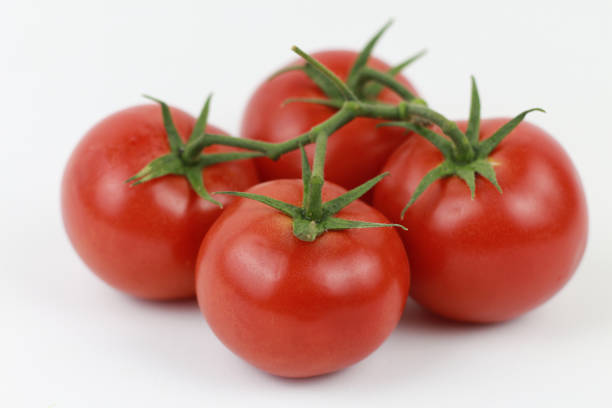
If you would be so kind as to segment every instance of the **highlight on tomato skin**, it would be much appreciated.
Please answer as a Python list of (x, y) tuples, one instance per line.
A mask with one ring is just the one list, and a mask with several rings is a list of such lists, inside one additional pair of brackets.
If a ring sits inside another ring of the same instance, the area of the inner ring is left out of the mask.
[[(282, 377), (308, 377), (336, 371), (360, 361), (374, 351), (389, 335), (400, 319), (408, 293), (410, 268), (401, 240), (393, 228), (352, 229), (326, 232), (313, 242), (301, 241), (293, 235), (291, 218), (274, 209), (252, 200), (240, 199), (226, 209), (211, 228), (202, 243), (196, 267), (196, 288), (199, 305), (209, 325), (221, 342), (240, 357), (262, 370)], [(262, 194), (297, 206), (302, 201), (302, 180), (285, 180), (266, 181), (253, 187), (247, 192)], [(338, 215), (346, 219), (387, 223), (386, 218), (377, 210), (358, 200), (345, 207)], [(337, 197), (346, 190), (332, 183), (325, 183), (323, 190), (324, 201)]]
[[(406, 142), (391, 157), (383, 169), (392, 173), (374, 188), (374, 205), (392, 220), (407, 226), (407, 231), (399, 231), (411, 261), (412, 275), (411, 296), (425, 308), (441, 316), (458, 321), (486, 323), (513, 319), (544, 303), (564, 286), (576, 270), (584, 252), (588, 233), (588, 216), (584, 191), (576, 169), (565, 151), (547, 132), (524, 121), (516, 127), (491, 154), (488, 160), (493, 164), (502, 193), (483, 177), (477, 177), (474, 200), (465, 182), (456, 177), (447, 177), (433, 183), (407, 210), (402, 220), (400, 214), (424, 175), (442, 161), (442, 154), (424, 139), (416, 137)], [(486, 139), (510, 119), (486, 119), (481, 122), (480, 140)], [(460, 130), (465, 131), (467, 122), (458, 122)]]
[[(336, 111), (329, 107), (299, 102), (284, 104), (290, 98), (325, 98), (324, 94), (303, 71), (290, 71), (261, 83), (249, 100), (243, 116), (240, 133), (243, 138), (279, 143), (295, 137), (328, 119)], [(366, 118), (357, 118), (337, 131), (329, 138), (325, 172), (327, 179), (348, 189), (353, 188), (377, 175), (391, 153), (410, 136), (404, 129), (390, 128), (376, 128), (381, 120)], [(283, 178), (299, 178), (301, 174), (300, 155), (298, 151), (286, 153), (276, 161), (266, 158), (256, 158), (256, 164), (262, 181)], [(346, 50), (331, 50), (311, 54), (311, 55), (345, 81), (358, 55), (357, 52)], [(403, 99), (385, 87), (376, 100), (392, 104), (398, 103)], [(389, 65), (374, 57), (369, 57), (368, 66), (381, 71), (389, 71)], [(415, 87), (401, 74), (396, 76), (397, 80), (416, 95)], [(314, 145), (305, 146), (310, 162), (314, 156)], [(303, 62), (295, 60), (290, 66)]]
[[(61, 206), (65, 229), (76, 252), (92, 271), (110, 285), (123, 292), (141, 298), (161, 300), (195, 297), (194, 270), (199, 245), (205, 233), (222, 211), (220, 207), (199, 197), (183, 177), (168, 175), (132, 187), (125, 182), (152, 160), (170, 152), (160, 106), (150, 104), (125, 109), (108, 116), (93, 127), (81, 140), (71, 155), (64, 172), (61, 190)], [(203, 180), (210, 191), (227, 190), (243, 190), (258, 182), (255, 166), (249, 159), (214, 165), (203, 169)], [(170, 108), (171, 115), (180, 137), (185, 141), (194, 128), (195, 118), (177, 108)], [(234, 149), (223, 146), (213, 146), (206, 149), (209, 153), (230, 151)], [(219, 200), (227, 206), (235, 199), (226, 195)], [(208, 125), (207, 132), (224, 133), (221, 129)]]

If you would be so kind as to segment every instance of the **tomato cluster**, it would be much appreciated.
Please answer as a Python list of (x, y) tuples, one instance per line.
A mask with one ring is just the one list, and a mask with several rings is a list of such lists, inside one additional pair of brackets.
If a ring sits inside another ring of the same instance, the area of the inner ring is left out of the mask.
[(119, 290), (141, 298), (168, 300), (197, 296), (199, 305), (215, 335), (231, 350), (260, 369), (280, 376), (305, 377), (336, 371), (366, 357), (388, 337), (400, 319), (408, 295), (434, 314), (458, 321), (488, 323), (512, 319), (540, 305), (560, 290), (576, 270), (586, 246), (588, 218), (583, 188), (571, 160), (559, 144), (542, 129), (522, 121), (527, 111), (513, 119), (480, 119), (480, 103), (474, 82), (470, 118), (454, 123), (428, 107), (398, 70), (369, 55), (384, 28), (360, 53), (342, 50), (320, 52), (311, 56), (295, 49), (307, 61), (292, 64), (261, 84), (248, 103), (242, 124), (242, 138), (233, 138), (207, 122), (209, 100), (198, 118), (163, 103), (133, 107), (113, 114), (94, 126), (76, 147), (66, 167), (62, 183), (62, 211), (66, 231), (79, 256), (102, 279)]

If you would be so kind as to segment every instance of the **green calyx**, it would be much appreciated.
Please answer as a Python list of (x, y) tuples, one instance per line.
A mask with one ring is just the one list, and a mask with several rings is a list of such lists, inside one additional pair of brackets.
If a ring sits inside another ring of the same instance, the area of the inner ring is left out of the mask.
[(381, 37), (393, 22), (389, 21), (372, 37), (358, 55), (345, 82), (343, 81), (316, 60), (297, 47), (291, 48), (306, 61), (303, 65), (290, 66), (276, 72), (270, 79), (274, 78), (284, 73), (297, 70), (304, 72), (320, 89), (332, 103), (330, 104), (318, 99), (307, 100), (303, 99), (292, 99), (286, 102), (305, 102), (318, 103), (334, 107), (343, 101), (354, 101), (358, 100), (369, 101), (375, 101), (377, 97), (384, 87), (388, 87), (399, 95), (405, 100), (409, 101), (415, 98), (412, 92), (394, 78), (400, 72), (425, 54), (424, 50), (394, 66), (386, 72), (378, 71), (367, 66), (368, 61), (375, 46)]
[[(328, 98), (289, 98), (283, 103), (308, 103), (326, 106), (337, 111), (325, 121), (315, 126), (310, 130), (294, 138), (278, 144), (268, 144), (256, 141), (242, 142), (241, 147), (262, 152), (268, 158), (276, 160), (283, 154), (297, 149), (301, 145), (314, 143), (318, 134), (323, 131), (329, 136), (346, 124), (358, 117), (366, 117), (378, 119), (410, 121), (416, 124), (427, 125), (432, 123), (427, 115), (434, 112), (427, 108), (425, 101), (414, 97), (407, 88), (394, 79), (395, 74), (425, 53), (421, 52), (398, 65), (390, 69), (388, 73), (377, 71), (365, 66), (375, 44), (390, 24), (386, 24), (370, 41), (358, 56), (346, 82), (314, 58), (296, 46), (291, 49), (304, 59), (306, 65), (291, 66), (275, 73), (270, 79), (289, 71), (300, 70), (306, 72), (325, 94)], [(388, 87), (404, 98), (398, 105), (386, 104), (375, 100), (377, 95), (384, 87)], [(219, 141), (224, 145), (228, 141)]]
[(180, 137), (172, 119), (168, 105), (162, 101), (146, 95), (145, 97), (160, 104), (162, 109), (162, 115), (170, 149), (170, 153), (159, 157), (153, 160), (133, 176), (125, 181), (133, 186), (167, 175), (177, 175), (185, 177), (195, 192), (201, 197), (221, 207), (221, 203), (214, 199), (207, 190), (203, 182), (202, 171), (206, 167), (219, 163), (262, 156), (260, 152), (234, 152), (206, 154), (202, 152), (203, 148), (218, 140), (228, 140), (233, 138), (223, 135), (209, 135), (205, 133), (211, 97), (208, 97), (186, 144)]
[(308, 242), (312, 242), (327, 231), (361, 228), (388, 227), (396, 226), (405, 229), (402, 225), (368, 222), (344, 219), (335, 217), (337, 213), (367, 192), (388, 174), (382, 174), (372, 179), (336, 198), (323, 203), (321, 196), (324, 181), (323, 172), (326, 144), (328, 135), (321, 132), (317, 138), (316, 152), (312, 170), (310, 167), (304, 148), (300, 145), (302, 156), (303, 206), (297, 206), (274, 199), (266, 196), (243, 192), (219, 192), (219, 194), (226, 194), (248, 198), (265, 204), (279, 211), (292, 218), (293, 222), (293, 233), (298, 239)]
[(454, 122), (449, 121), (434, 112), (424, 113), (423, 117), (431, 118), (433, 123), (439, 126), (447, 138), (426, 127), (407, 122), (390, 122), (384, 123), (378, 126), (399, 126), (415, 132), (426, 139), (436, 147), (444, 156), (444, 161), (427, 173), (419, 183), (401, 214), (402, 219), (407, 210), (428, 187), (437, 180), (447, 177), (457, 176), (467, 184), (473, 200), (475, 196), (475, 183), (476, 175), (482, 176), (494, 185), (501, 194), (502, 189), (498, 182), (494, 168), (488, 157), (501, 142), (525, 117), (529, 113), (535, 111), (545, 112), (543, 109), (537, 108), (526, 110), (505, 124), (486, 140), (479, 141), (480, 123), (480, 100), (475, 80), (472, 76), (472, 88), (470, 113), (466, 133), (461, 132)]

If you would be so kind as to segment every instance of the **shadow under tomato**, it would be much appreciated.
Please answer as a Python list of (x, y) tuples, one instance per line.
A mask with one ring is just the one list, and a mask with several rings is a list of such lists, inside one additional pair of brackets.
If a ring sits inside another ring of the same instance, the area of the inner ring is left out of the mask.
[[(420, 376), (436, 376), (445, 366), (445, 359), (454, 357), (456, 343), (470, 343), (476, 346), (489, 335), (510, 325), (516, 320), (504, 323), (488, 324), (460, 323), (439, 317), (427, 311), (409, 299), (396, 329), (379, 349), (363, 361), (339, 371), (307, 378), (285, 378), (276, 376), (255, 368), (230, 352), (215, 338), (200, 311), (195, 299), (162, 302), (130, 298), (126, 301), (140, 310), (144, 319), (160, 319), (165, 325), (161, 330), (158, 325), (144, 325), (129, 343), (152, 364), (197, 384), (203, 381), (208, 383), (222, 385), (225, 380), (237, 377), (252, 378), (253, 383), (276, 385), (282, 388), (318, 388), (355, 380), (361, 381), (365, 376), (372, 387), (385, 388), (398, 381), (405, 384), (418, 383), (418, 378), (412, 377), (416, 372)], [(216, 374), (212, 377), (208, 368), (212, 365), (218, 368)]]
[(152, 300), (133, 297), (128, 295), (128, 301), (136, 306), (149, 308), (162, 311), (175, 312), (199, 310), (199, 309), (196, 297), (176, 300)]
[[(274, 375), (253, 366), (228, 350), (213, 334), (198, 306), (197, 299), (191, 299), (164, 301), (147, 300), (123, 295), (125, 302), (132, 306), (148, 319), (157, 319), (164, 322), (165, 329), (152, 329), (159, 325), (143, 325), (141, 329), (129, 343), (139, 345), (134, 351), (143, 354), (147, 360), (161, 367), (165, 370), (170, 370), (183, 377), (189, 378), (197, 383), (203, 381), (210, 382), (220, 381), (223, 377), (232, 378), (237, 375), (251, 377), (253, 382), (273, 383), (281, 387), (317, 387), (324, 384), (337, 381), (347, 373), (355, 374), (354, 370), (358, 370), (359, 363), (335, 372), (304, 378), (287, 378)], [(202, 367), (216, 366), (218, 370), (214, 379), (209, 377), (210, 370)], [(168, 331), (174, 332), (173, 341), (168, 341)]]
[(491, 330), (512, 323), (514, 320), (496, 323), (482, 323), (464, 322), (453, 320), (439, 316), (418, 305), (415, 301), (409, 298), (407, 302), (402, 316), (398, 325), (398, 330), (412, 330), (416, 329), (420, 331), (445, 332), (459, 333), (464, 332), (467, 334), (477, 331)]
[(309, 386), (320, 383), (323, 383), (336, 380), (353, 369), (356, 366), (350, 366), (343, 369), (334, 372), (308, 377), (296, 378), (282, 377), (271, 374), (261, 371), (259, 372), (264, 374), (271, 379), (277, 381), (281, 384), (289, 386)]

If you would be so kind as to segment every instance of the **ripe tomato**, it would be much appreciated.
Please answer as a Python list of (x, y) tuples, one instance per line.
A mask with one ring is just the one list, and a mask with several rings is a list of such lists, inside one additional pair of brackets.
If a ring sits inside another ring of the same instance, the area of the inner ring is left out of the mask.
[[(194, 296), (194, 268), (199, 246), (205, 233), (221, 212), (219, 207), (200, 198), (190, 187), (186, 179), (178, 176), (166, 176), (132, 187), (125, 182), (152, 160), (170, 151), (160, 107), (156, 105), (144, 105), (123, 110), (104, 119), (90, 130), (80, 142), (72, 154), (65, 170), (62, 185), (62, 211), (65, 227), (72, 244), (85, 263), (100, 277), (115, 288), (138, 297), (153, 299), (171, 299)], [(243, 190), (257, 182), (256, 170), (252, 161), (244, 160), (216, 165), (203, 169), (204, 182), (209, 191), (230, 190)], [(170, 109), (180, 136), (185, 140), (192, 130), (196, 119), (177, 109)], [(219, 199), (225, 204), (232, 202), (234, 197), (224, 196)], [(207, 152), (227, 151), (227, 148), (210, 147)], [(219, 129), (209, 126), (207, 131), (218, 134)]]
[[(585, 197), (578, 174), (566, 153), (552, 137), (536, 126), (523, 122), (501, 142), (488, 158), (494, 165), (503, 194), (499, 193), (491, 183), (477, 176), (475, 197), (473, 201), (465, 183), (456, 176), (435, 181), (407, 211), (404, 219), (400, 221), (400, 213), (423, 176), (443, 160), (441, 153), (428, 142), (419, 137), (411, 138), (394, 153), (384, 168), (392, 174), (375, 187), (374, 205), (395, 222), (400, 222), (409, 229), (400, 232), (411, 261), (412, 271), (411, 296), (424, 307), (447, 318), (473, 322), (495, 322), (514, 318), (541, 304), (562, 288), (576, 269), (585, 249), (588, 224)], [(486, 139), (508, 120), (504, 119), (489, 119), (481, 122), (480, 140)], [(458, 126), (465, 132), (467, 124), (461, 121)]]
[[(221, 341), (235, 353), (262, 370), (285, 377), (307, 377), (335, 371), (361, 360), (375, 350), (393, 330), (401, 315), (408, 294), (409, 264), (400, 238), (392, 228), (358, 229), (326, 232), (313, 242), (300, 241), (293, 235), (291, 218), (261, 203), (246, 199), (241, 199), (225, 210), (209, 231), (202, 244), (196, 267), (196, 290), (200, 307), (210, 326)], [(265, 195), (299, 206), (303, 196), (301, 180), (276, 180), (254, 186), (248, 192)], [(337, 217), (361, 221), (388, 222), (377, 210), (360, 201), (355, 201), (339, 212)], [(325, 183), (322, 197), (326, 202), (346, 191), (335, 184)]]
[[(325, 98), (324, 94), (303, 71), (290, 71), (261, 84), (249, 101), (243, 118), (241, 133), (241, 137), (276, 143), (294, 138), (329, 118), (336, 111), (329, 107), (299, 102), (283, 105), (288, 98)], [(351, 189), (376, 176), (388, 157), (407, 137), (406, 130), (389, 127), (375, 128), (380, 121), (368, 118), (357, 118), (336, 132), (328, 141), (325, 169), (326, 179), (347, 188)], [(268, 158), (256, 158), (256, 164), (260, 177), (264, 180), (283, 178), (299, 178), (301, 174), (301, 157), (299, 151), (293, 151), (274, 161)], [(350, 51), (324, 51), (311, 55), (345, 81), (358, 53)], [(396, 105), (402, 99), (386, 87), (380, 94), (378, 100)], [(378, 70), (386, 71), (390, 68), (382, 61), (371, 57), (367, 65)], [(416, 95), (415, 88), (400, 74), (397, 79)], [(310, 162), (314, 158), (315, 145), (305, 146)], [(301, 64), (298, 60), (291, 65)]]

